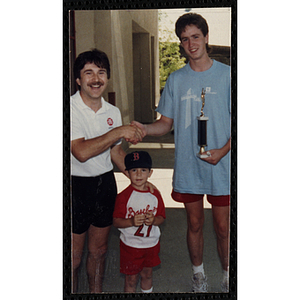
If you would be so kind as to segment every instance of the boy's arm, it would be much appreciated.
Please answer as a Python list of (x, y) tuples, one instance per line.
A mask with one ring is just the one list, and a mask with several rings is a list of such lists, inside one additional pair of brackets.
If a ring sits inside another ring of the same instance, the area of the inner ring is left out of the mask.
[(153, 225), (157, 226), (161, 225), (164, 221), (164, 217), (162, 216), (154, 216), (152, 212), (146, 214), (145, 225), (149, 226)]
[(165, 218), (161, 216), (157, 216), (154, 218), (154, 222), (153, 225), (159, 226), (160, 225), (164, 222)]
[(153, 212), (150, 212), (146, 213), (145, 218), (145, 225), (149, 226), (153, 225), (157, 226), (161, 225), (164, 221), (166, 217), (165, 214), (165, 208), (163, 200), (159, 191), (157, 189), (155, 192), (155, 196), (157, 197), (158, 201), (157, 214), (154, 216)]
[(133, 225), (133, 218), (126, 219), (122, 218), (113, 218), (113, 223), (114, 227), (119, 228), (123, 228), (132, 227)]
[(145, 215), (135, 215), (134, 217), (126, 219), (122, 218), (113, 218), (113, 225), (117, 228), (125, 228), (134, 226), (137, 227), (143, 225), (143, 224), (145, 221)]

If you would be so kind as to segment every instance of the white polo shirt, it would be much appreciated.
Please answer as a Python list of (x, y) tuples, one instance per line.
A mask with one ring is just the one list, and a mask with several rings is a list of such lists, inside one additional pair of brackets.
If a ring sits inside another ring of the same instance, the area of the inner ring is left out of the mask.
[[(71, 140), (75, 140), (80, 138), (91, 139), (102, 135), (114, 128), (122, 125), (121, 115), (119, 109), (105, 101), (103, 97), (101, 100), (102, 106), (96, 113), (84, 103), (79, 92), (70, 97), (71, 127)], [(112, 170), (113, 169), (113, 165), (111, 161), (110, 148), (97, 156), (92, 158), (91, 158), (85, 162), (79, 162), (71, 153), (71, 175), (88, 177), (103, 174)], [(120, 144), (122, 140), (120, 140), (115, 144)]]

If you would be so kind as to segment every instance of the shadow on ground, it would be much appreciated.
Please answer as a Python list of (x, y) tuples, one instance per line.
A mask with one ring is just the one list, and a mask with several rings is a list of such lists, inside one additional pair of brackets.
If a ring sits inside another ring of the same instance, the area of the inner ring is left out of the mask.
[[(166, 220), (160, 227), (162, 232), (161, 239), (161, 250), (160, 255), (161, 261), (161, 265), (155, 268), (153, 272), (153, 285), (155, 293), (191, 293), (191, 281), (192, 271), (186, 243), (186, 214), (184, 209), (180, 208), (166, 208)], [(220, 285), (222, 270), (217, 251), (216, 239), (213, 227), (211, 209), (205, 209), (204, 242), (204, 255), (203, 259), (205, 267), (205, 271), (208, 278), (209, 289), (208, 292), (216, 293), (221, 292)], [(124, 286), (124, 275), (120, 274), (119, 269), (119, 232), (116, 228), (112, 227), (109, 241), (103, 289), (104, 293), (122, 293)], [(79, 274), (79, 282), (78, 293), (89, 293), (85, 265), (87, 250), (85, 246), (83, 261)], [(140, 292), (139, 285), (136, 292)]]

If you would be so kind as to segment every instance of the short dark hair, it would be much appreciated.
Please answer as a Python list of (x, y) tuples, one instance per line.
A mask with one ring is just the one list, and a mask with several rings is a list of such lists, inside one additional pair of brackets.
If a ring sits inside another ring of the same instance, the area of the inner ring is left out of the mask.
[(85, 64), (89, 63), (93, 63), (99, 67), (99, 68), (103, 68), (106, 69), (107, 73), (107, 77), (109, 80), (110, 76), (110, 65), (109, 60), (107, 56), (104, 52), (97, 49), (92, 49), (94, 50), (84, 52), (78, 55), (78, 56), (75, 61), (74, 66), (74, 74), (75, 80), (80, 77), (80, 71), (84, 68)]
[[(204, 36), (205, 38), (207, 35), (209, 30), (207, 22), (201, 15), (194, 13), (187, 13), (178, 18), (175, 25), (175, 31), (177, 36), (181, 41), (181, 35), (184, 30), (185, 30), (186, 26), (194, 25), (199, 29), (200, 29)], [(206, 49), (209, 54), (210, 48), (207, 43), (206, 45)]]

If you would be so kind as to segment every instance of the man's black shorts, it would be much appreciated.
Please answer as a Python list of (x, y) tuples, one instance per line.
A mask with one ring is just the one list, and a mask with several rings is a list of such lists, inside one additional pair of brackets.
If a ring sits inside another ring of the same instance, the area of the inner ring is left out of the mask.
[(72, 232), (79, 234), (83, 233), (88, 230), (89, 226), (92, 225), (98, 227), (106, 227), (112, 225), (113, 217), (112, 218), (117, 191), (116, 183), (113, 171), (94, 177), (88, 177), (72, 176)]

